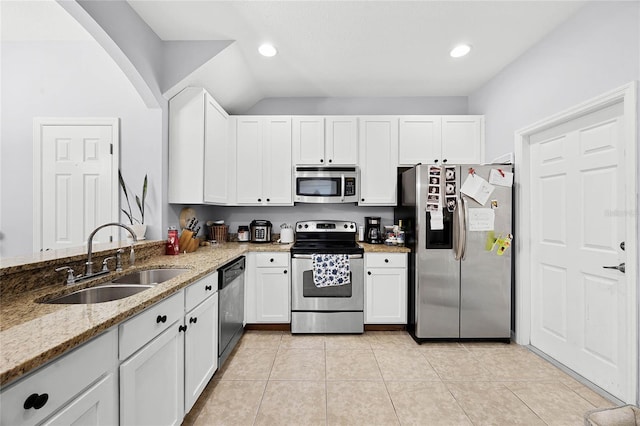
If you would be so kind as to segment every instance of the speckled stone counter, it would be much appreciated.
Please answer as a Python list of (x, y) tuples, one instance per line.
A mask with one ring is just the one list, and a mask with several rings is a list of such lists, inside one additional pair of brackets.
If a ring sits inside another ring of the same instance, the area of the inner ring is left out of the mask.
[[(264, 244), (230, 242), (216, 246), (200, 247), (196, 252), (171, 256), (164, 255), (164, 241), (136, 244), (136, 253), (143, 253), (142, 259), (133, 266), (120, 273), (114, 273), (83, 283), (65, 286), (63, 277), (51, 272), (58, 265), (81, 264), (87, 255), (79, 251), (63, 259), (43, 255), (42, 259), (23, 264), (19, 262), (4, 262), (0, 271), (0, 386), (5, 386), (31, 371), (133, 316), (219, 268), (226, 263), (248, 252), (290, 251), (291, 244), (268, 243)], [(172, 279), (130, 297), (106, 303), (69, 305), (43, 304), (38, 302), (109, 281), (133, 271), (152, 268), (184, 268), (188, 271)], [(408, 253), (408, 248), (360, 243), (366, 252), (387, 252)], [(36, 275), (38, 270), (50, 271), (45, 275), (55, 283), (43, 286), (29, 276)], [(96, 262), (101, 258), (100, 253), (96, 253)]]

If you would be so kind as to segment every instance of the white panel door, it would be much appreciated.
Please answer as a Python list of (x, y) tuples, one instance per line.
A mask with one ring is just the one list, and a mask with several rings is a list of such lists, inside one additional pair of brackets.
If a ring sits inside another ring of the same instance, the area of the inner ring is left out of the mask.
[(418, 163), (429, 164), (435, 163), (441, 160), (442, 156), (441, 145), (441, 116), (407, 116), (399, 118), (399, 157), (398, 161), (400, 166), (413, 166)]
[(407, 320), (407, 268), (368, 268), (365, 278), (365, 324), (406, 324)]
[(247, 118), (239, 117), (237, 119), (236, 135), (237, 163), (236, 167), (237, 203), (241, 205), (244, 204), (260, 204), (262, 201), (262, 169), (263, 165), (262, 150), (262, 119), (258, 117)]
[(356, 117), (341, 116), (337, 117), (326, 117), (326, 137), (325, 144), (326, 162), (330, 165), (357, 165), (358, 161), (358, 122)]
[[(36, 171), (38, 181), (35, 186), (41, 190), (33, 197), (40, 197), (34, 204), (34, 215), (39, 217), (34, 224), (34, 242), (40, 241), (40, 247), (33, 248), (46, 250), (81, 246), (86, 240), (91, 231), (101, 224), (118, 221), (117, 204), (118, 187), (116, 183), (117, 170), (112, 153), (112, 144), (117, 143), (114, 139), (117, 135), (117, 120), (113, 120), (113, 125), (61, 125), (36, 123), (36, 142), (41, 153), (41, 169)], [(94, 243), (107, 241), (118, 234), (112, 228), (101, 231), (94, 237)]]
[(451, 164), (475, 164), (483, 162), (483, 154), (482, 150), (483, 142), (483, 116), (442, 116), (442, 156), (441, 161)]
[(531, 287), (532, 307), (531, 343), (560, 362), (624, 401), (630, 383), (628, 335), (631, 319), (626, 300), (628, 290), (624, 272), (603, 266), (616, 266), (625, 262), (625, 254), (620, 245), (623, 241), (625, 229), (625, 213), (624, 154), (622, 139), (622, 104), (618, 104), (531, 136), (531, 188), (532, 246)]
[(256, 300), (257, 322), (262, 323), (289, 323), (291, 306), (290, 303), (290, 285), (289, 274), (287, 268), (256, 268)]
[(280, 117), (278, 118), (265, 118), (263, 130), (264, 147), (263, 152), (263, 176), (262, 180), (263, 192), (263, 202), (269, 205), (293, 205), (292, 186), (292, 154), (291, 131), (291, 119), (287, 117)]
[[(229, 171), (231, 170), (229, 158), (229, 140), (228, 129), (229, 123), (228, 116), (224, 110), (219, 106), (211, 96), (205, 95), (205, 109), (204, 178), (204, 200), (206, 203), (221, 204), (227, 204), (229, 201)], [(195, 168), (200, 160), (196, 154), (194, 160), (194, 164), (191, 169)]]
[(303, 165), (307, 164), (314, 165), (325, 165), (325, 154), (324, 117), (318, 117), (311, 116), (307, 117), (293, 117), (293, 144), (294, 164), (299, 165)]
[(375, 117), (360, 118), (360, 132), (359, 151), (361, 176), (360, 181), (360, 200), (359, 205), (396, 205), (398, 153), (398, 117)]

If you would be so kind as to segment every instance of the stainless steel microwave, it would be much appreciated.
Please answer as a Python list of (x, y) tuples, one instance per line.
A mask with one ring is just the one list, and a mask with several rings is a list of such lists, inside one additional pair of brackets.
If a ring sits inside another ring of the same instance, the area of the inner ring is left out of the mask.
[(356, 167), (325, 167), (299, 166), (295, 168), (295, 185), (294, 202), (307, 203), (354, 203), (358, 202), (359, 187), (359, 169)]

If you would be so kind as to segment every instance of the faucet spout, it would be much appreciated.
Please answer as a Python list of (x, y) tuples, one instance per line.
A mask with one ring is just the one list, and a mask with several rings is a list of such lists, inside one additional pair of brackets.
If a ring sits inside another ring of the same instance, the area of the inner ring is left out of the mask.
[(133, 243), (138, 242), (137, 237), (133, 229), (128, 226), (121, 223), (114, 222), (110, 223), (107, 223), (99, 226), (91, 232), (88, 238), (87, 247), (88, 245), (86, 268), (85, 273), (85, 277), (88, 277), (93, 274), (92, 249), (93, 238), (98, 231), (106, 227), (111, 226), (116, 226), (121, 227), (127, 230), (131, 235), (133, 239)]

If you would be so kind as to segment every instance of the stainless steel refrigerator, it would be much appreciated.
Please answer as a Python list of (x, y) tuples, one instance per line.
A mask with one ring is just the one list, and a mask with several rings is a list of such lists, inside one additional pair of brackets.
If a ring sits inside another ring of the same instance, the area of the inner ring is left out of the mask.
[[(411, 249), (409, 264), (409, 308), (408, 329), (417, 341), (432, 339), (487, 339), (507, 341), (510, 337), (512, 310), (512, 294), (513, 252), (510, 246), (513, 231), (512, 188), (513, 169), (511, 165), (419, 165), (399, 175), (399, 201), (394, 213), (395, 222), (402, 219), (406, 229), (406, 241)], [(461, 192), (461, 187), (476, 198)], [(467, 179), (472, 179), (468, 186), (464, 186)]]

